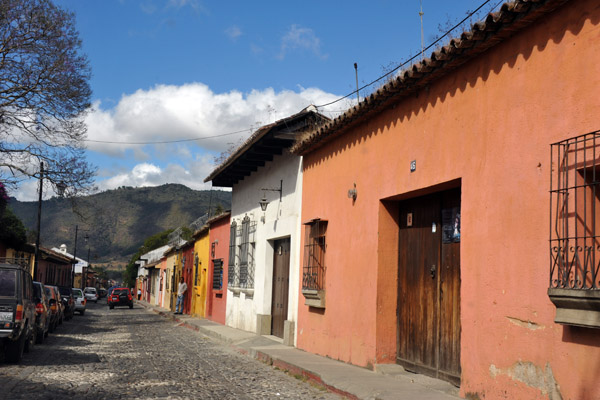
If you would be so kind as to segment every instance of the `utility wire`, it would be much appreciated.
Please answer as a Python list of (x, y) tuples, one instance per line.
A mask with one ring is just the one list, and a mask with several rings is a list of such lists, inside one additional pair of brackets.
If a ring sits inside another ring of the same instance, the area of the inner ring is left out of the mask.
[(116, 144), (139, 145), (164, 144), (187, 142), (203, 140), (222, 137), (228, 136), (241, 133), (248, 132), (254, 130), (251, 128), (246, 129), (222, 134), (194, 138), (184, 139), (180, 139), (163, 141), (145, 142), (126, 142), (108, 141), (87, 139), (83, 140), (86, 142), (108, 144)]
[[(354, 91), (351, 92), (344, 96), (330, 102), (320, 105), (315, 105), (316, 108), (322, 108), (337, 103), (378, 82), (392, 74), (409, 63), (410, 63), (434, 46), (478, 12), (492, 0), (486, 0), (479, 6), (458, 23), (448, 30), (425, 48), (420, 53), (413, 56), (396, 67), (367, 84)], [(163, 144), (167, 144), (187, 142), (197, 141), (228, 136), (241, 133), (254, 131), (253, 127), (247, 129), (215, 135), (195, 138), (162, 141), (146, 142), (127, 142), (109, 141), (85, 139), (84, 142), (107, 144), (142, 145)], [(501, 0), (491, 9), (493, 10), (506, 0)], [(329, 112), (346, 112), (344, 111), (330, 110)]]
[[(369, 83), (365, 85), (358, 89), (359, 91), (364, 89), (376, 83), (390, 75), (407, 64), (411, 62), (427, 51), (434, 46), (458, 27), (470, 18), (482, 8), (492, 0), (485, 0), (479, 7), (469, 14), (462, 20), (447, 31), (424, 49), (420, 53), (413, 56), (393, 69)], [(322, 108), (336, 103), (349, 97), (354, 95), (357, 91), (352, 91), (352, 92), (331, 102), (320, 105), (314, 106), (317, 108)], [(493, 9), (494, 9), (505, 0), (501, 0), (500, 2), (495, 5)]]

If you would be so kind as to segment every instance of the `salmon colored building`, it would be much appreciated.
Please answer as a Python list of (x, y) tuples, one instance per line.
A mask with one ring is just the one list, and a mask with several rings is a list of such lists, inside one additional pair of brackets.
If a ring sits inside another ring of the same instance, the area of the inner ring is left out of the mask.
[(210, 246), (208, 250), (210, 262), (209, 266), (207, 295), (206, 318), (225, 325), (226, 307), (226, 300), (228, 272), (226, 267), (228, 264), (228, 258), (230, 226), (230, 212), (226, 212), (212, 218), (208, 221)]
[(460, 386), (460, 396), (472, 399), (600, 399), (600, 352), (600, 245), (596, 230), (600, 225), (600, 138), (600, 2), (593, 0), (519, 0), (505, 4), (498, 11), (397, 77), (339, 117), (302, 138), (292, 150), (303, 157), (302, 219), (304, 226), (297, 347), (368, 368), (384, 363), (399, 363), (407, 369), (445, 379)]

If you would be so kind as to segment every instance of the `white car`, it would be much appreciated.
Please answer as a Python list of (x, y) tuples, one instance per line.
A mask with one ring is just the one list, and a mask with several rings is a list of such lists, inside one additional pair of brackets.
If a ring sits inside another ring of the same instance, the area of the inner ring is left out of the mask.
[(92, 287), (86, 287), (83, 292), (84, 292), (85, 298), (89, 301), (94, 301), (96, 304), (99, 298), (96, 288)]
[(73, 298), (74, 296), (75, 302), (75, 307), (74, 311), (78, 312), (82, 315), (84, 315), (86, 307), (87, 299), (85, 298), (83, 293), (81, 289), (77, 288), (72, 288)]

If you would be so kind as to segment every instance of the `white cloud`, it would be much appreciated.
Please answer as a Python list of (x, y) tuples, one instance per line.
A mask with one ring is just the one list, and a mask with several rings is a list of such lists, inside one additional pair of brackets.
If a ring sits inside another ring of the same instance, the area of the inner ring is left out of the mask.
[(242, 32), (240, 28), (234, 25), (230, 27), (225, 30), (225, 33), (230, 39), (235, 41), (238, 37), (242, 35)]
[[(98, 100), (86, 118), (89, 140), (119, 142), (152, 142), (198, 138), (204, 139), (180, 143), (146, 146), (118, 143), (114, 144), (91, 142), (86, 143), (89, 150), (101, 154), (96, 184), (101, 191), (122, 186), (154, 186), (166, 183), (180, 183), (195, 189), (210, 188), (202, 181), (214, 170), (213, 157), (219, 153), (228, 149), (232, 143), (239, 143), (251, 134), (251, 130), (298, 112), (310, 104), (325, 104), (339, 97), (317, 88), (299, 88), (295, 91), (290, 90), (276, 91), (270, 88), (243, 93), (238, 91), (215, 93), (202, 83), (192, 83), (179, 86), (160, 85), (148, 90), (139, 90), (131, 94), (123, 96), (115, 107), (105, 110)], [(23, 182), (13, 195), (23, 201), (37, 200), (37, 181)], [(332, 111), (345, 107), (343, 102), (331, 106)], [(223, 135), (242, 130), (239, 134)]]
[(320, 40), (316, 35), (312, 29), (303, 27), (295, 24), (290, 27), (288, 32), (284, 35), (281, 41), (281, 48), (278, 57), (279, 59), (283, 59), (289, 51), (296, 50), (296, 49), (307, 50), (311, 52), (316, 56), (322, 59), (326, 59), (329, 56), (321, 54), (321, 45)]
[[(308, 88), (297, 91), (285, 90), (276, 93), (272, 88), (254, 90), (246, 94), (236, 91), (221, 93), (213, 93), (209, 87), (201, 83), (191, 83), (180, 86), (159, 85), (149, 90), (139, 90), (132, 94), (123, 96), (114, 108), (103, 111), (101, 102), (96, 102), (86, 120), (88, 127), (88, 140), (87, 147), (91, 150), (111, 156), (123, 156), (126, 150), (134, 149), (136, 161), (147, 159), (140, 149), (140, 145), (122, 144), (124, 142), (144, 143), (197, 138), (201, 140), (179, 144), (188, 148), (191, 142), (207, 151), (218, 152), (225, 150), (230, 142), (239, 140), (241, 136), (249, 137), (249, 130), (296, 113), (310, 104), (324, 104), (338, 97), (317, 88)], [(118, 144), (97, 143), (93, 141), (110, 141)], [(222, 135), (243, 130), (243, 133), (232, 135)], [(165, 145), (159, 145), (164, 151)]]
[(183, 165), (171, 163), (162, 168), (152, 163), (144, 163), (138, 164), (130, 171), (123, 172), (104, 180), (98, 182), (99, 189), (103, 191), (117, 188), (121, 186), (141, 187), (152, 186), (158, 186), (167, 183), (179, 183), (196, 190), (203, 190), (211, 188), (211, 184), (203, 182), (204, 178), (213, 170), (212, 157), (206, 156), (199, 156)]

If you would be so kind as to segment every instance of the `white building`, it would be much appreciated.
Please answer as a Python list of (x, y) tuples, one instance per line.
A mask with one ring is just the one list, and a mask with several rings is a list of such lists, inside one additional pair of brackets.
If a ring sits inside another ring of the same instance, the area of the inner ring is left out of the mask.
[[(226, 310), (226, 325), (260, 334), (280, 336), (286, 345), (295, 345), (300, 269), (299, 261), (301, 225), (302, 163), (301, 157), (289, 153), (288, 149), (299, 135), (328, 120), (317, 112), (315, 106), (310, 106), (297, 114), (260, 128), (206, 179), (216, 186), (232, 188), (232, 199), (229, 260), (227, 268), (228, 284)], [(261, 207), (261, 201), (267, 207), (264, 212)]]

